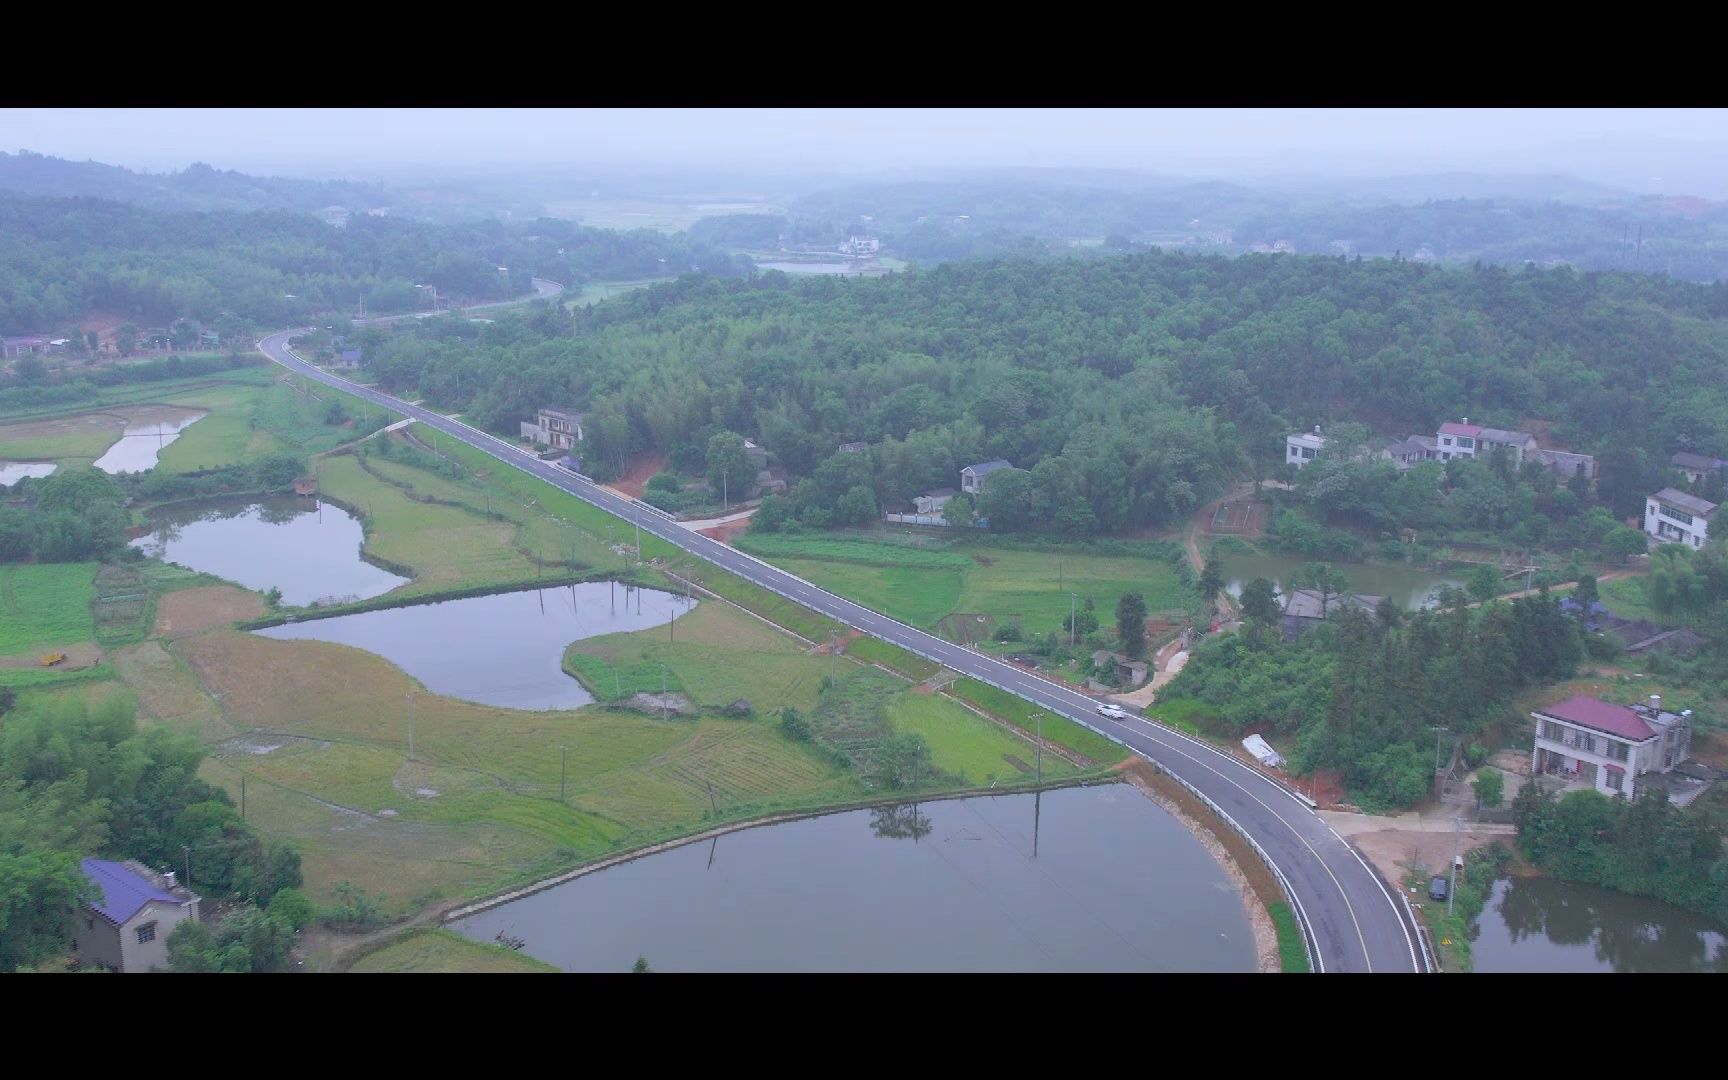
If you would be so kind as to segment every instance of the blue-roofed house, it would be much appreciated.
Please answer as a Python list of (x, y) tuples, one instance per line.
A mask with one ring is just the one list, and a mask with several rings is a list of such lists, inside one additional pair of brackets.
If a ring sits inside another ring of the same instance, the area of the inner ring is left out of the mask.
[(994, 472), (1005, 469), (1013, 469), (1012, 465), (1007, 460), (997, 459), (965, 467), (961, 471), (961, 491), (970, 494), (977, 494), (985, 477)]
[(99, 898), (87, 904), (74, 916), (74, 951), (81, 965), (97, 965), (121, 972), (140, 972), (167, 967), (167, 938), (174, 927), (185, 920), (198, 920), (200, 898), (176, 882), (172, 873), (158, 875), (136, 861), (116, 862), (86, 857), (81, 864), (84, 875), (101, 890)]

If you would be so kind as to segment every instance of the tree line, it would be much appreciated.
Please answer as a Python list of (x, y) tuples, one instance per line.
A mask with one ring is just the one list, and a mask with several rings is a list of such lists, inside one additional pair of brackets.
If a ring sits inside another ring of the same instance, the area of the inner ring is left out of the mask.
[[(1426, 432), (1458, 416), (1509, 428), (1532, 416), (1550, 420), (1555, 437), (1600, 460), (1607, 513), (1666, 480), (1673, 450), (1728, 447), (1728, 389), (1716, 375), (1728, 357), (1728, 286), (1695, 286), (1643, 275), (1481, 268), (1449, 270), (1403, 262), (1313, 258), (1229, 258), (1157, 253), (1085, 260), (989, 260), (861, 280), (689, 277), (568, 315), (550, 309), (481, 328), (448, 328), (394, 337), (368, 359), (386, 387), (457, 408), (503, 434), (547, 402), (588, 408), (586, 466), (603, 476), (640, 451), (655, 451), (698, 471), (709, 438), (724, 430), (756, 438), (795, 479), (812, 478), (843, 443), (866, 442), (878, 507), (899, 506), (924, 489), (956, 485), (961, 466), (1002, 457), (1030, 475), (1011, 480), (991, 525), (1080, 535), (1167, 524), (1206, 501), (1248, 460), (1281, 460), (1287, 431), (1370, 416), (1388, 432)], [(1486, 473), (1417, 471), (1334, 511), (1366, 520), (1423, 520), (1424, 485), (1451, 484), (1437, 511), (1452, 520), (1564, 538), (1569, 527), (1594, 532), (1598, 524), (1565, 477), (1545, 491), (1538, 478), (1491, 478)], [(853, 484), (794, 500), (829, 512)]]

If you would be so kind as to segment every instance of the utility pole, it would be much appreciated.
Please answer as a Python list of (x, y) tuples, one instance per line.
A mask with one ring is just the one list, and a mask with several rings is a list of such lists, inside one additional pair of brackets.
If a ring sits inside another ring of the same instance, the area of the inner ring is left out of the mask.
[(837, 630), (831, 629), (830, 634), (831, 638), (830, 659), (830, 684), (832, 685), (835, 680), (835, 669), (837, 650)]
[(192, 877), (190, 871), (190, 845), (183, 845), (185, 882), (188, 889), (191, 889)]
[(566, 771), (567, 747), (561, 745), (560, 784), (560, 803), (565, 803), (566, 787)]
[(1041, 731), (1042, 727), (1042, 711), (1032, 715), (1036, 725), (1036, 785), (1041, 788), (1042, 778), (1041, 764), (1043, 743)]
[(414, 757), (413, 714), (413, 694), (411, 690), (406, 696), (407, 706), (408, 741), (408, 757), (411, 762)]
[(1075, 603), (1077, 598), (1075, 593), (1070, 592), (1071, 601), (1070, 616), (1070, 647), (1072, 648), (1075, 643)]
[(243, 820), (246, 820), (246, 775), (242, 773), (240, 779), (240, 813)]
[(1448, 917), (1452, 915), (1455, 892), (1458, 857), (1458, 851), (1460, 819), (1454, 816), (1454, 842), (1452, 863), (1450, 872), (1451, 876), (1447, 899), (1447, 907)]
[(723, 514), (729, 510), (728, 475), (723, 471), (722, 477), (723, 481)]

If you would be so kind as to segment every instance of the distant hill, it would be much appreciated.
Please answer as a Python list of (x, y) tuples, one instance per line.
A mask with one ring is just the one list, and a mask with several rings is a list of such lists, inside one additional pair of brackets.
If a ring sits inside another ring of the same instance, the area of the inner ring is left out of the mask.
[(27, 195), (57, 197), (87, 196), (167, 211), (224, 211), (291, 210), (314, 212), (333, 205), (356, 211), (388, 207), (403, 198), (382, 185), (341, 181), (324, 181), (252, 176), (196, 163), (181, 171), (163, 174), (144, 173), (92, 161), (75, 162), (25, 151), (0, 154), (0, 189)]

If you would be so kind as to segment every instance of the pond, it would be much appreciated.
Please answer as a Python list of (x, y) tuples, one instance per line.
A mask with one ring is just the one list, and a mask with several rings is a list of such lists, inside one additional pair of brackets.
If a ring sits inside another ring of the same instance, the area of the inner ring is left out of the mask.
[(0, 486), (12, 486), (27, 477), (34, 478), (46, 477), (56, 470), (57, 464), (48, 462), (12, 462), (0, 461)]
[(156, 466), (161, 450), (178, 438), (185, 429), (205, 416), (206, 412), (166, 406), (153, 406), (133, 410), (119, 439), (94, 463), (95, 467), (111, 474), (146, 471)]
[(1704, 917), (1653, 899), (1636, 897), (1592, 885), (1569, 883), (1549, 878), (1509, 878), (1496, 881), (1485, 908), (1471, 928), (1472, 960), (1476, 972), (1728, 972), (1728, 935)]
[[(1443, 585), (1464, 586), (1462, 579), (1391, 563), (1374, 562), (1361, 564), (1344, 563), (1336, 565), (1349, 581), (1350, 591), (1379, 596), (1390, 596), (1406, 610), (1434, 606), (1433, 593)], [(1232, 597), (1238, 597), (1244, 584), (1256, 577), (1268, 577), (1278, 584), (1281, 591), (1288, 589), (1291, 577), (1295, 571), (1312, 560), (1292, 556), (1231, 554), (1223, 556), (1222, 568), (1226, 579), (1226, 589)]]
[(411, 580), (365, 562), (360, 554), (364, 536), (360, 520), (334, 504), (296, 495), (208, 500), (169, 508), (150, 515), (150, 533), (131, 542), (146, 554), (227, 579), (261, 592), (279, 587), (284, 604), (295, 606), (372, 598)]
[(626, 862), (460, 920), (453, 928), (477, 940), (523, 938), (525, 952), (569, 971), (626, 972), (641, 954), (659, 971), (774, 972), (949, 971), (1254, 971), (1255, 946), (1240, 894), (1192, 834), (1132, 787), (1113, 784), (1007, 796), (985, 796), (846, 812), (748, 829)]
[(396, 664), (432, 692), (482, 704), (526, 710), (573, 709), (592, 702), (594, 697), (560, 667), (566, 645), (578, 639), (661, 626), (693, 608), (695, 602), (669, 593), (608, 582), (594, 582), (437, 602), (292, 623), (255, 632), (279, 640), (317, 640), (347, 645), (373, 652)]

